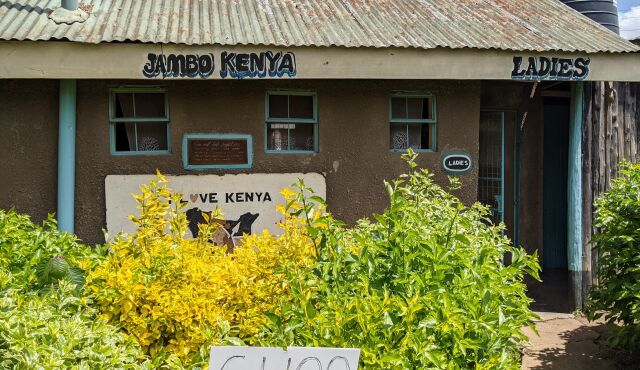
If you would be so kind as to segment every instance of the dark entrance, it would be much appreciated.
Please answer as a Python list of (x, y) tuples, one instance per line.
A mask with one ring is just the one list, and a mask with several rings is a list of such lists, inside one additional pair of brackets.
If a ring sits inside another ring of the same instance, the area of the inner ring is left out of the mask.
[(543, 265), (543, 270), (556, 269), (567, 269), (567, 187), (569, 128), (570, 115), (569, 98), (545, 98), (544, 105), (544, 155), (543, 192), (543, 249), (542, 253)]

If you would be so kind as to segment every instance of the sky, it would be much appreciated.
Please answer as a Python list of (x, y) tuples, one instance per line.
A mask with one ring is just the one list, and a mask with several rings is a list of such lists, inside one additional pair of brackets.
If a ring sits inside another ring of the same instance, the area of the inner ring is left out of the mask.
[(640, 0), (618, 0), (619, 21), (620, 27), (620, 33), (624, 38), (632, 39), (640, 37)]

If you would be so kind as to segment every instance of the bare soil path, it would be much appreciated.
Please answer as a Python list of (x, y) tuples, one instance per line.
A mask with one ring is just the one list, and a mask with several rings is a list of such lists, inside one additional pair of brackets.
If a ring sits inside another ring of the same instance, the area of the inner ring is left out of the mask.
[(542, 319), (536, 323), (539, 336), (527, 327), (525, 331), (531, 341), (525, 348), (522, 369), (539, 370), (555, 369), (553, 370), (613, 370), (617, 369), (611, 352), (605, 345), (601, 339), (601, 335), (605, 329), (605, 325), (601, 322), (590, 323), (584, 318), (569, 314), (559, 313), (539, 312), (538, 314)]

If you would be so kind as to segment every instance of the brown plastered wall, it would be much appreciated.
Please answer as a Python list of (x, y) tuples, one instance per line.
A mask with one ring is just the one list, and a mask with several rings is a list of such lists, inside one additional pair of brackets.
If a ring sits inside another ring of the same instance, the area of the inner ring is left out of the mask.
[[(388, 98), (393, 91), (422, 91), (436, 93), (438, 114), (438, 153), (419, 153), (419, 164), (431, 170), (440, 184), (448, 184), (447, 175), (440, 169), (440, 158), (444, 150), (461, 149), (469, 151), (477, 162), (480, 82), (468, 81), (305, 80), (183, 81), (130, 81), (78, 80), (76, 187), (76, 233), (87, 243), (103, 242), (102, 230), (105, 226), (104, 179), (109, 174), (149, 174), (158, 169), (167, 174), (190, 174), (317, 172), (325, 174), (327, 182), (327, 195), (330, 209), (338, 218), (351, 223), (374, 212), (382, 212), (388, 201), (381, 181), (394, 178), (407, 170), (398, 153), (389, 152)], [(2, 92), (2, 97), (11, 95), (15, 111), (9, 120), (16, 133), (10, 138), (0, 137), (0, 143), (8, 145), (13, 153), (26, 153), (3, 164), (2, 173), (13, 174), (8, 193), (24, 191), (25, 196), (14, 198), (19, 209), (40, 217), (55, 209), (57, 141), (57, 81), (22, 81), (1, 81), (15, 86), (23, 92), (17, 94)], [(142, 84), (163, 86), (168, 89), (171, 122), (172, 154), (163, 156), (112, 156), (109, 151), (108, 120), (109, 87)], [(265, 92), (270, 89), (303, 89), (317, 92), (320, 153), (313, 155), (285, 154), (265, 154), (264, 149), (264, 110)], [(244, 133), (253, 135), (254, 167), (249, 170), (202, 171), (195, 172), (183, 170), (181, 146), (184, 133)], [(474, 167), (472, 173), (461, 176), (463, 187), (457, 194), (468, 204), (477, 199), (477, 171)], [(27, 128), (29, 122), (41, 122), (42, 128), (35, 132)], [(5, 208), (11, 204), (3, 193), (0, 206)], [(49, 86), (43, 91), (38, 91), (43, 86)], [(31, 196), (30, 188), (37, 191)]]
[(26, 213), (32, 216), (32, 220), (38, 223), (47, 217), (48, 213), (55, 212), (56, 208), (58, 109), (58, 80), (0, 80), (0, 147), (3, 153), (0, 162), (0, 210), (15, 207), (18, 212)]
[[(517, 111), (515, 123), (510, 126), (505, 127), (505, 176), (506, 180), (505, 189), (505, 216), (507, 227), (512, 227), (514, 193), (513, 189), (514, 173), (514, 155), (513, 148), (516, 130), (520, 130), (520, 182), (519, 217), (520, 243), (529, 254), (538, 250), (540, 261), (542, 261), (542, 254), (543, 168), (543, 144), (544, 130), (542, 110), (543, 102), (540, 96), (540, 85), (536, 90), (534, 97), (530, 99), (533, 82), (482, 81), (481, 106), (485, 108), (492, 108)], [(523, 114), (528, 111), (525, 123), (521, 127)]]

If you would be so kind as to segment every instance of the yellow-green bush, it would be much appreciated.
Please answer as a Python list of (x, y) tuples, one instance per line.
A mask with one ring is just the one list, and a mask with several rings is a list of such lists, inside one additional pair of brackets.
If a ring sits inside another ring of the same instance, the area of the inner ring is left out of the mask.
[(226, 246), (216, 246), (209, 241), (218, 224), (212, 218), (207, 225), (201, 225), (199, 235), (196, 239), (185, 238), (188, 223), (182, 208), (182, 195), (169, 191), (165, 177), (158, 173), (158, 180), (141, 187), (141, 194), (134, 196), (139, 205), (140, 216), (131, 218), (137, 229), (132, 235), (121, 234), (107, 245), (113, 252), (87, 278), (87, 285), (105, 318), (121, 326), (126, 334), (135, 337), (145, 351), (152, 355), (164, 352), (186, 360), (203, 346), (221, 343), (230, 337), (239, 338), (250, 345), (257, 340), (260, 327), (266, 322), (266, 314), (290, 296), (283, 269), (303, 267), (312, 264), (313, 244), (306, 235), (306, 227), (296, 216), (286, 215), (281, 226), (284, 232), (277, 237), (266, 232), (256, 235), (245, 235), (242, 245), (231, 254), (227, 253)]
[[(537, 279), (540, 267), (536, 255), (528, 255), (523, 249), (514, 247), (504, 235), (504, 228), (491, 225), (489, 208), (478, 204), (468, 207), (436, 183), (426, 170), (417, 168), (412, 150), (403, 155), (411, 171), (386, 185), (390, 203), (382, 213), (360, 221), (354, 227), (346, 227), (324, 213), (306, 231), (318, 241), (318, 257), (310, 268), (287, 270), (294, 302), (284, 301), (275, 315), (271, 315), (261, 344), (267, 346), (355, 347), (361, 349), (360, 366), (361, 370), (466, 369), (521, 369), (520, 345), (527, 339), (521, 328), (532, 325), (536, 315), (530, 310), (524, 277), (527, 273)], [(300, 183), (297, 196), (287, 204), (303, 204), (302, 210), (292, 210), (293, 214), (314, 215), (314, 203), (322, 201)], [(512, 254), (512, 261), (508, 266), (503, 263), (504, 254)], [(452, 179), (452, 189), (460, 187), (457, 179)]]

